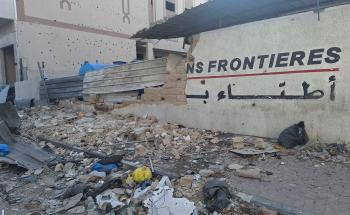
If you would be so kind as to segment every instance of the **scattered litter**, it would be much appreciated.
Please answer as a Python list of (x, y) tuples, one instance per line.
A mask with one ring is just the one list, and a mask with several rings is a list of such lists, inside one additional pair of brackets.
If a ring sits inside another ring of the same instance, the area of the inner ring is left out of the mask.
[[(157, 191), (153, 192), (152, 196), (144, 201), (144, 206), (148, 208), (149, 208), (149, 210), (148, 214), (151, 215), (191, 215), (195, 212), (194, 211), (196, 208), (193, 202), (192, 202), (185, 198), (174, 198), (173, 195), (174, 189), (165, 185), (165, 183), (164, 182), (161, 186)], [(165, 178), (163, 182), (167, 181)]]
[(119, 167), (118, 166), (117, 164), (105, 164), (95, 163), (91, 168), (92, 171), (104, 172), (108, 174), (115, 169)]

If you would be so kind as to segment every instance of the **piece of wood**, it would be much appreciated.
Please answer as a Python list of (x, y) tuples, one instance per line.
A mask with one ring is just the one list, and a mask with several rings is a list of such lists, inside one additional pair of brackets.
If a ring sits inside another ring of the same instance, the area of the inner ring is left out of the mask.
[(70, 145), (66, 143), (53, 140), (42, 137), (38, 137), (38, 140), (43, 141), (50, 143), (55, 146), (61, 148), (69, 149), (73, 151), (79, 152), (83, 152), (84, 153), (88, 156), (90, 157), (99, 158), (101, 159), (106, 157), (107, 156), (101, 153), (94, 152), (86, 150)]
[(45, 96), (42, 97), (44, 98), (40, 100), (43, 100), (44, 103), (49, 104), (49, 100), (50, 96), (48, 91), (47, 90), (46, 84), (45, 81), (45, 76), (43, 71), (42, 70), (41, 65), (40, 67), (40, 62), (37, 62), (38, 68), (40, 74), (41, 80), (43, 83), (44, 88), (46, 91)]

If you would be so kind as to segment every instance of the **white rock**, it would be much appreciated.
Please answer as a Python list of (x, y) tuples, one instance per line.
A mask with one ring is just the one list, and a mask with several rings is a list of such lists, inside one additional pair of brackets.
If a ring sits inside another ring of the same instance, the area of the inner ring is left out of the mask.
[(233, 163), (229, 165), (228, 168), (228, 169), (232, 170), (236, 170), (244, 168), (242, 167), (244, 166), (237, 164)]
[(207, 177), (212, 176), (215, 172), (212, 170), (207, 169), (203, 169), (199, 171), (199, 174), (203, 177)]

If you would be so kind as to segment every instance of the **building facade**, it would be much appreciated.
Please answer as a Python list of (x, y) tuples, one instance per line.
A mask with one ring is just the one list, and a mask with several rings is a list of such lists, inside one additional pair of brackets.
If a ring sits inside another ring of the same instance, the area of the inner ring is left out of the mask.
[(45, 71), (49, 78), (55, 78), (76, 75), (80, 67), (85, 61), (105, 63), (109, 64), (115, 61), (124, 61), (129, 62), (136, 59), (144, 59), (163, 56), (171, 52), (181, 53), (185, 52), (182, 39), (158, 41), (137, 41), (128, 38), (136, 32), (148, 27), (154, 22), (183, 12), (186, 7), (192, 7), (192, 1), (180, 0), (108, 0), (101, 1), (89, 0), (0, 0), (0, 84), (9, 84), (23, 80), (41, 78), (38, 69), (38, 62)]

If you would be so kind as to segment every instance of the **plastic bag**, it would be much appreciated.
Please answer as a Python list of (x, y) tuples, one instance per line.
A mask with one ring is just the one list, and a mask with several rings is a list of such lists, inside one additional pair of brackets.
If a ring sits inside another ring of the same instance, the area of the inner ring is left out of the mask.
[(10, 151), (9, 152), (9, 148), (7, 144), (0, 144), (0, 156), (4, 156), (8, 155)]
[(303, 121), (291, 126), (285, 129), (280, 135), (277, 142), (286, 148), (292, 148), (298, 145), (305, 145), (309, 140), (309, 138), (306, 132), (304, 123)]

